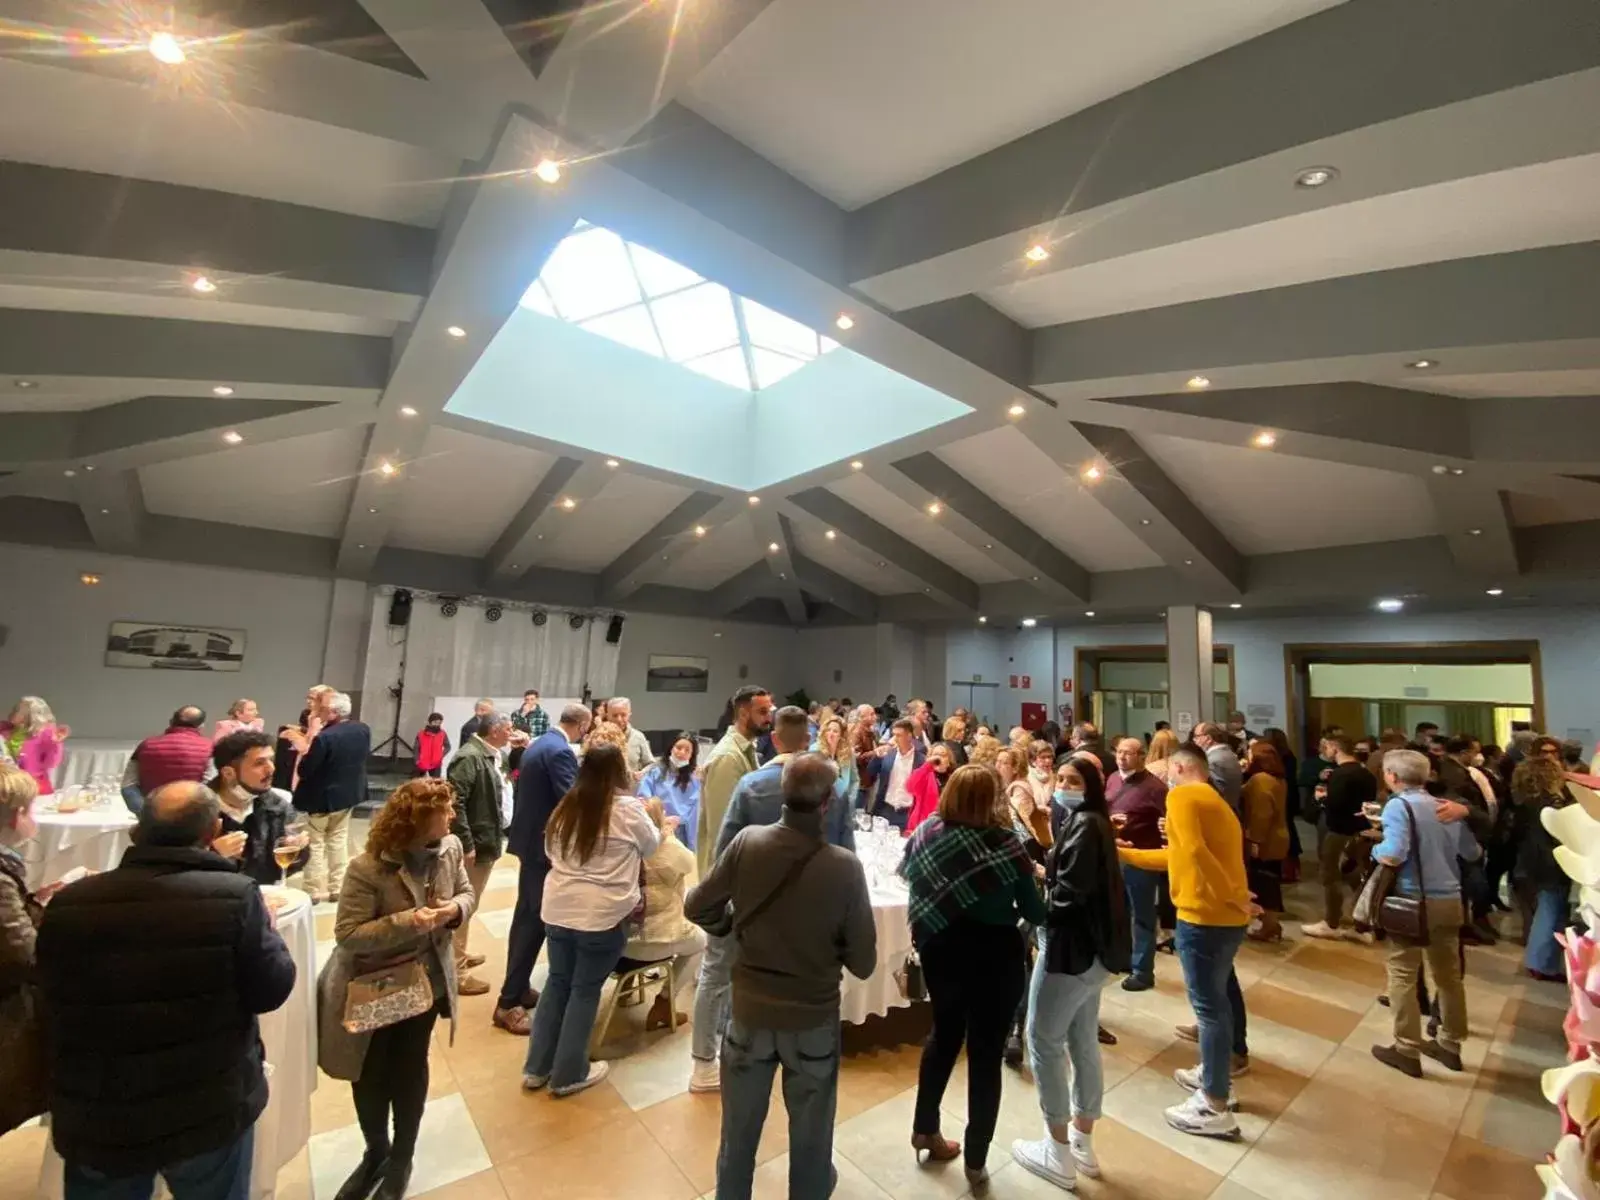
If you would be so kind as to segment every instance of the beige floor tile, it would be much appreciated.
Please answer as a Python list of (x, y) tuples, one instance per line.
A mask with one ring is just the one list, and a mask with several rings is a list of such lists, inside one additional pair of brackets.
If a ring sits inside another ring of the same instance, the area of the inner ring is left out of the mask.
[[(418, 1194), (411, 1200), (507, 1200), (507, 1194), (497, 1171), (491, 1168), (425, 1193)], [(282, 1200), (281, 1190), (275, 1200)]]
[[(1174, 1022), (1146, 1012), (1115, 1005), (1108, 993), (1102, 1000), (1101, 1023), (1119, 1039), (1117, 1045), (1103, 1048), (1109, 1074), (1111, 1058), (1118, 1059), (1131, 1068), (1140, 1067), (1177, 1041)], [(1181, 1023), (1193, 1023), (1192, 1013), (1186, 1010)]]
[(1207, 1200), (1268, 1200), (1259, 1194), (1230, 1179), (1224, 1181), (1211, 1195)]
[(1522, 1062), (1491, 1056), (1478, 1076), (1477, 1084), (1464, 1109), (1458, 1129), (1461, 1134), (1530, 1160), (1541, 1160), (1554, 1144), (1557, 1131), (1555, 1112), (1544, 1100), (1540, 1091), (1538, 1068)]
[(614, 1045), (609, 1042), (600, 1053), (612, 1063), (609, 1081), (631, 1108), (638, 1111), (686, 1092), (692, 1065), (689, 1034), (687, 1028), (669, 1036), (663, 1031), (648, 1035), (636, 1048), (620, 1057), (613, 1057)]
[[(1035, 1082), (1026, 1072), (1003, 1068), (1001, 1100), (989, 1157), (991, 1168), (1004, 1159), (1012, 1140), (1038, 1137), (1043, 1121)], [(965, 1125), (969, 1108), (969, 1075), (965, 1058), (957, 1062), (941, 1104), (945, 1118), (942, 1133), (953, 1140), (965, 1141)], [(1134, 1068), (1112, 1063), (1119, 1081)], [(909, 1124), (903, 1136), (909, 1138)], [(1112, 1086), (1109, 1078), (1104, 1086)]]
[(1251, 1014), (1247, 1006), (1247, 1034), (1252, 1063), (1261, 1062), (1271, 1063), (1282, 1069), (1306, 1077), (1312, 1076), (1335, 1051), (1337, 1044), (1328, 1040)]
[[(1079, 1176), (1078, 1195), (1099, 1200), (1206, 1200), (1221, 1181), (1218, 1174), (1199, 1165), (1186, 1156), (1114, 1119), (1107, 1118), (1097, 1123), (1094, 1136), (1096, 1154), (1101, 1163), (1102, 1175), (1098, 1181)], [(1038, 1192), (1039, 1196), (1060, 1195), (1060, 1191), (1047, 1184), (1051, 1191)]]
[[(893, 1197), (960, 1197), (969, 1190), (961, 1160), (921, 1167), (917, 1163), (910, 1144), (915, 1093), (907, 1091), (840, 1124), (835, 1133), (835, 1155), (845, 1157), (876, 1185)], [(1006, 1158), (996, 1147), (990, 1154), (990, 1168), (997, 1168)]]
[(273, 1200), (314, 1200), (308, 1150), (303, 1150), (279, 1171)]
[[(850, 1160), (836, 1153), (834, 1157), (834, 1166), (838, 1176), (837, 1185), (831, 1200), (887, 1200), (888, 1194), (876, 1185)], [(788, 1184), (789, 1154), (786, 1152), (758, 1166), (754, 1176), (753, 1200), (786, 1200), (790, 1194)]]
[(1292, 965), (1304, 969), (1319, 972), (1349, 982), (1363, 985), (1370, 991), (1381, 991), (1385, 985), (1387, 974), (1381, 947), (1369, 947), (1359, 943), (1306, 939), (1295, 949), (1289, 960)]
[(851, 1069), (842, 1065), (838, 1088), (836, 1121), (842, 1123), (870, 1110), (901, 1094), (915, 1089), (916, 1079), (914, 1074), (908, 1079), (900, 1070)]
[(1128, 993), (1115, 986), (1106, 989), (1102, 995), (1102, 1019), (1109, 1029), (1115, 1026), (1116, 1010), (1124, 1010), (1142, 1014), (1170, 1029), (1173, 1025), (1193, 1022), (1194, 1018), (1181, 978), (1174, 967), (1163, 973), (1168, 964), (1164, 962), (1157, 965), (1157, 988), (1139, 993)]
[(1359, 1023), (1360, 1015), (1348, 1008), (1316, 999), (1278, 986), (1268, 980), (1245, 989), (1244, 994), (1247, 1015), (1271, 1020), (1279, 1024), (1334, 1042), (1342, 1041)]
[[(1259, 1057), (1253, 1058), (1250, 1072), (1235, 1082), (1235, 1092), (1243, 1111), (1270, 1120), (1275, 1120), (1309, 1082), (1309, 1077)], [(1197, 1046), (1179, 1042), (1146, 1064), (1151, 1071), (1170, 1077), (1176, 1069), (1194, 1067), (1198, 1061)]]
[(1268, 982), (1278, 987), (1333, 1004), (1348, 1008), (1362, 1015), (1376, 1002), (1376, 998), (1383, 986), (1381, 982), (1375, 985), (1352, 981), (1324, 971), (1304, 966), (1291, 959), (1267, 977)]
[(1490, 1195), (1500, 1200), (1537, 1200), (1544, 1192), (1534, 1168), (1535, 1161), (1465, 1136), (1458, 1136), (1451, 1145), (1435, 1185), (1435, 1198), (1447, 1197), (1451, 1200), (1477, 1200)]
[(1266, 1118), (1247, 1112), (1238, 1114), (1243, 1140), (1227, 1141), (1184, 1134), (1168, 1125), (1163, 1114), (1165, 1109), (1183, 1102), (1186, 1095), (1170, 1076), (1144, 1067), (1107, 1093), (1105, 1107), (1107, 1116), (1220, 1176), (1226, 1176), (1270, 1124)]
[(1424, 1059), (1424, 1078), (1413, 1079), (1377, 1061), (1367, 1048), (1341, 1046), (1317, 1074), (1313, 1082), (1332, 1082), (1388, 1109), (1450, 1131), (1455, 1130), (1472, 1092), (1474, 1078), (1468, 1074), (1451, 1072), (1430, 1060)]
[[(714, 1188), (716, 1179), (716, 1160), (720, 1143), (722, 1114), (721, 1097), (716, 1093), (692, 1094), (685, 1093), (637, 1112), (637, 1119), (671, 1157), (676, 1167), (694, 1186), (696, 1195)], [(757, 1154), (758, 1165), (785, 1152), (788, 1146), (786, 1113), (780, 1097), (775, 1096), (770, 1103)]]
[[(1320, 1077), (1313, 1079), (1286, 1108), (1274, 1124), (1273, 1131), (1310, 1142), (1326, 1142), (1329, 1156), (1355, 1156), (1371, 1170), (1387, 1169), (1395, 1161), (1407, 1182), (1425, 1188), (1430, 1185), (1454, 1134), (1450, 1127), (1376, 1105), (1370, 1092), (1344, 1082)], [(1241, 1180), (1260, 1191), (1262, 1186)]]
[(637, 1119), (613, 1087), (605, 1083), (572, 1096), (557, 1098), (544, 1091), (533, 1093), (523, 1091), (514, 1076), (462, 1092), (489, 1158), (497, 1166), (533, 1154), (542, 1154), (602, 1127), (615, 1129), (635, 1125)]
[(524, 1156), (496, 1167), (506, 1194), (514, 1200), (625, 1200), (629, 1198), (656, 1200), (690, 1200), (702, 1194), (679, 1169), (659, 1143), (630, 1113), (625, 1121), (594, 1130), (540, 1154)]
[(1363, 1200), (1427, 1200), (1444, 1150), (1435, 1154), (1385, 1155), (1380, 1163), (1365, 1131), (1359, 1136), (1353, 1133), (1343, 1141), (1327, 1141), (1307, 1135), (1303, 1130), (1275, 1124), (1229, 1173), (1229, 1180), (1265, 1197), (1325, 1198), (1359, 1197)]
[(311, 1131), (313, 1135), (341, 1128), (354, 1123), (356, 1115), (350, 1082), (334, 1079), (319, 1071), (317, 1086), (310, 1099)]
[[(430, 1100), (424, 1111), (408, 1196), (416, 1196), (489, 1169), (491, 1163), (463, 1098), (457, 1094)], [(329, 1200), (362, 1158), (364, 1144), (360, 1128), (354, 1125), (314, 1136), (309, 1144), (311, 1181), (316, 1198)]]

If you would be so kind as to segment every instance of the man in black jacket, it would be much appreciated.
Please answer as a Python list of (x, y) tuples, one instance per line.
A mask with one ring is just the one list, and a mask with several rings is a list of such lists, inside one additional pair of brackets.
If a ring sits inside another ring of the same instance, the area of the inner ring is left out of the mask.
[(184, 782), (162, 786), (148, 797), (131, 847), (117, 868), (61, 889), (46, 911), (37, 934), (37, 976), (50, 1019), (48, 1049), (53, 1142), (65, 1161), (65, 1194), (75, 1200), (150, 1194), (155, 1174), (163, 1175), (175, 1195), (198, 1200), (242, 1200), (248, 1193), (254, 1125), (268, 1098), (257, 1016), (283, 1005), (295, 985), (295, 961), (276, 932), (257, 885), (209, 848), (221, 831), (219, 799), (204, 785)]
[(310, 857), (304, 872), (305, 885), (317, 903), (339, 897), (348, 861), (348, 830), (350, 810), (366, 799), (367, 784), (366, 763), (371, 750), (371, 732), (365, 724), (350, 719), (352, 702), (346, 693), (327, 693), (322, 700), (323, 726), (306, 749), (299, 765), (299, 778), (293, 794), (294, 808), (308, 815)]
[(228, 735), (214, 743), (213, 760), (218, 770), (214, 785), (220, 801), (223, 832), (211, 846), (216, 852), (237, 862), (240, 871), (261, 884), (276, 884), (284, 874), (275, 861), (275, 844), (284, 836), (294, 816), (290, 794), (271, 786), (274, 773), (274, 739), (263, 732), (245, 729)]

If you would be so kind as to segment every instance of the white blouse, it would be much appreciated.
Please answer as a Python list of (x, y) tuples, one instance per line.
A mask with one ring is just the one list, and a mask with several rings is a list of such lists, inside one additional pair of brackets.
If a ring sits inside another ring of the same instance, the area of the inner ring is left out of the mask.
[(656, 852), (661, 836), (638, 797), (618, 794), (613, 803), (608, 831), (601, 837), (588, 861), (584, 864), (548, 845), (551, 866), (544, 885), (541, 912), (543, 923), (586, 932), (610, 930), (625, 920), (636, 906), (640, 896), (640, 863)]

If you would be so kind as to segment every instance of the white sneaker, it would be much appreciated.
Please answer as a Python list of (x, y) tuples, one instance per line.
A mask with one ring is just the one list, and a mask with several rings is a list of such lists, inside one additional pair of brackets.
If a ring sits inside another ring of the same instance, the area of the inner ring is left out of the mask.
[(548, 1075), (523, 1074), (522, 1079), (522, 1088), (527, 1091), (535, 1091), (544, 1088), (548, 1082)]
[(1193, 1135), (1232, 1140), (1237, 1140), (1241, 1135), (1238, 1122), (1231, 1112), (1213, 1110), (1201, 1091), (1195, 1091), (1181, 1104), (1167, 1108), (1164, 1112), (1165, 1120), (1174, 1128)]
[(1369, 946), (1376, 945), (1376, 940), (1375, 934), (1372, 930), (1363, 931), (1352, 930), (1347, 934), (1348, 940)]
[(1093, 1148), (1092, 1134), (1082, 1132), (1073, 1125), (1069, 1130), (1069, 1150), (1078, 1170), (1087, 1177), (1099, 1178), (1101, 1173), (1099, 1164)]
[(1344, 934), (1338, 929), (1331, 927), (1324, 921), (1318, 921), (1313, 923), (1302, 925), (1301, 931), (1304, 936), (1321, 939), (1332, 940), (1344, 940)]
[(1071, 1151), (1068, 1146), (1054, 1141), (1047, 1131), (1045, 1137), (1036, 1141), (1015, 1140), (1012, 1146), (1012, 1158), (1026, 1170), (1067, 1191), (1076, 1191), (1076, 1172)]
[[(1191, 1092), (1198, 1092), (1202, 1090), (1201, 1069), (1197, 1066), (1192, 1068), (1180, 1068), (1174, 1071), (1173, 1080), (1181, 1087)], [(1230, 1093), (1228, 1099), (1228, 1110), (1236, 1112), (1238, 1109), (1238, 1102), (1230, 1087)]]
[(609, 1075), (609, 1063), (604, 1061), (592, 1061), (589, 1066), (588, 1074), (584, 1079), (572, 1084), (551, 1089), (552, 1095), (559, 1096), (569, 1096), (587, 1089), (603, 1081)]
[(695, 1058), (688, 1090), (692, 1093), (720, 1092), (720, 1069), (718, 1060), (701, 1061)]

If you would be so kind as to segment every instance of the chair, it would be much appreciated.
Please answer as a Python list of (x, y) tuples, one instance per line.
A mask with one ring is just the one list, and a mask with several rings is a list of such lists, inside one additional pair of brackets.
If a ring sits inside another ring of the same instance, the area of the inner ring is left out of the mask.
[(604, 997), (591, 1034), (589, 1054), (592, 1059), (603, 1044), (612, 1018), (619, 1003), (625, 1006), (643, 1003), (644, 992), (653, 984), (664, 980), (669, 1011), (669, 1032), (675, 1032), (677, 1028), (675, 1001), (675, 978), (672, 958), (645, 963), (623, 957), (610, 977), (616, 985)]

